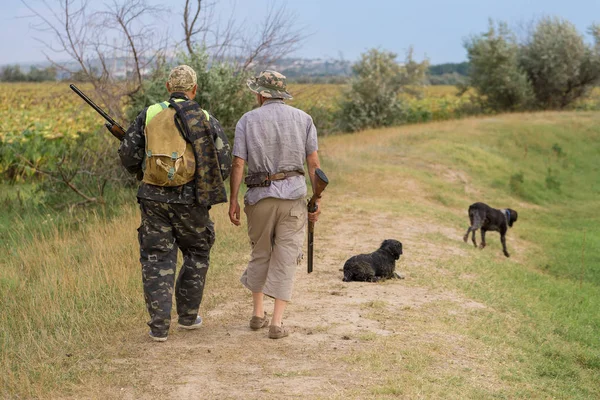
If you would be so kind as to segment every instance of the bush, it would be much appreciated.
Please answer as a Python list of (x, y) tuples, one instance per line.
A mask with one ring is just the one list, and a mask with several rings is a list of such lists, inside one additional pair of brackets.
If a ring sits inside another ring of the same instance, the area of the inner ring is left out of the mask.
[(538, 106), (544, 109), (559, 109), (567, 106), (586, 94), (600, 78), (600, 41), (597, 27), (592, 27), (592, 32), (596, 40), (596, 46), (594, 47), (585, 43), (583, 36), (578, 33), (576, 27), (570, 22), (556, 18), (545, 18), (538, 23), (533, 33), (522, 49), (519, 63), (525, 71), (533, 89)]
[(469, 74), (469, 85), (475, 88), (480, 98), (484, 99), (488, 106), (497, 111), (509, 111), (527, 108), (532, 98), (532, 92), (525, 72), (518, 65), (519, 47), (515, 37), (503, 22), (496, 25), (490, 20), (488, 32), (471, 38), (465, 41), (465, 47), (467, 51), (470, 65)]
[(545, 181), (546, 187), (547, 189), (552, 190), (558, 193), (562, 192), (561, 191), (560, 186), (561, 188), (561, 184), (556, 173), (556, 171), (549, 167), (547, 170), (547, 173)]
[[(515, 36), (504, 23), (495, 24), (491, 22), (487, 33), (469, 38), (465, 43), (470, 64), (468, 85), (474, 87), (482, 102), (495, 111), (525, 110), (530, 108), (545, 109), (562, 109), (572, 104), (578, 99), (588, 94), (591, 88), (600, 81), (600, 26), (592, 26), (590, 30), (596, 45), (586, 44), (584, 39), (570, 22), (556, 18), (545, 18), (540, 21), (522, 44), (518, 43)], [(587, 109), (594, 107), (576, 102), (575, 107)]]
[(509, 183), (509, 187), (512, 193), (515, 194), (519, 196), (523, 196), (524, 194), (524, 187), (523, 189), (524, 181), (524, 173), (522, 172), (517, 172), (519, 173), (513, 174), (510, 178)]
[[(176, 64), (186, 64), (193, 68), (197, 74), (198, 90), (195, 100), (205, 109), (217, 118), (230, 138), (233, 138), (236, 123), (244, 113), (251, 110), (256, 98), (246, 87), (246, 81), (250, 76), (248, 72), (239, 71), (231, 64), (223, 62), (214, 62), (209, 65), (209, 55), (204, 51), (198, 49), (194, 55), (182, 55)], [(144, 85), (143, 90), (133, 95), (131, 99), (131, 105), (128, 111), (128, 116), (131, 120), (143, 109), (153, 104), (167, 100), (169, 96), (165, 86), (171, 66), (166, 65), (154, 71), (151, 78)]]
[(105, 131), (95, 133), (83, 132), (75, 138), (65, 137), (49, 138), (34, 130), (25, 130), (20, 136), (2, 144), (0, 148), (0, 165), (6, 166), (1, 175), (9, 184), (29, 182), (36, 186), (36, 203), (45, 206), (60, 208), (77, 204), (105, 204), (109, 200), (106, 193), (113, 192), (113, 188), (130, 185), (135, 182), (121, 166), (115, 147), (116, 141)]
[(404, 118), (403, 106), (399, 97), (400, 93), (407, 90), (408, 85), (422, 84), (428, 65), (427, 60), (419, 64), (412, 59), (412, 51), (408, 52), (404, 66), (397, 63), (395, 53), (372, 49), (362, 55), (361, 60), (352, 67), (354, 75), (350, 81), (349, 88), (345, 91), (336, 119), (342, 131), (356, 131), (362, 129), (389, 126), (403, 122)]

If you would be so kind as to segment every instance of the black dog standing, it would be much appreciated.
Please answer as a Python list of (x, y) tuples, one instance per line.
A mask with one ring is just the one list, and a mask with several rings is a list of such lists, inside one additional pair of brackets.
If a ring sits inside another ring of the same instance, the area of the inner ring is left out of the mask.
[(402, 253), (402, 243), (396, 240), (389, 239), (383, 241), (379, 249), (372, 253), (356, 255), (347, 260), (343, 268), (344, 274), (343, 281), (347, 282), (352, 281), (360, 281), (375, 282), (383, 279), (396, 278), (403, 278), (395, 272), (395, 261), (399, 259)]
[(475, 236), (475, 230), (481, 229), (481, 240), (480, 248), (482, 249), (486, 246), (485, 235), (487, 231), (498, 231), (501, 236), (501, 241), (503, 248), (503, 252), (506, 257), (511, 257), (507, 251), (505, 236), (509, 227), (513, 227), (513, 223), (517, 221), (518, 214), (515, 210), (509, 209), (500, 210), (492, 208), (484, 203), (479, 202), (471, 205), (468, 211), (471, 225), (468, 229), (463, 239), (466, 243), (470, 232), (472, 232), (472, 241), (475, 247), (477, 247)]

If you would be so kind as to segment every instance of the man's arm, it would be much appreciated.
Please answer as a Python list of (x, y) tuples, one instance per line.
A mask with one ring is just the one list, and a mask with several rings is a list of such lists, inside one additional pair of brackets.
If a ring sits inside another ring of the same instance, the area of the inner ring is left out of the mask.
[(236, 156), (233, 160), (231, 173), (230, 176), (230, 201), (229, 216), (230, 220), (234, 225), (239, 226), (240, 224), (240, 206), (238, 200), (239, 189), (242, 181), (245, 163), (244, 159), (240, 158)]
[[(320, 163), (317, 151), (314, 151), (306, 157), (309, 176), (313, 190), (313, 194), (316, 186), (316, 177), (315, 172), (317, 168), (320, 168)], [(320, 198), (316, 200), (317, 208), (316, 212), (312, 213), (308, 213), (308, 219), (312, 222), (316, 222), (321, 212), (320, 202)]]
[(142, 162), (144, 157), (145, 147), (144, 126), (146, 115), (146, 109), (143, 112), (139, 114), (127, 130), (124, 138), (119, 147), (118, 152), (123, 166), (132, 174), (138, 173), (142, 168)]

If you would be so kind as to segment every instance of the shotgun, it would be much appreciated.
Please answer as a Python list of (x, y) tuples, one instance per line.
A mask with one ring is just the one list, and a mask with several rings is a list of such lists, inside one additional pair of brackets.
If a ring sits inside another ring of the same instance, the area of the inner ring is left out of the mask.
[[(317, 168), (315, 171), (315, 181), (316, 187), (313, 188), (313, 195), (308, 202), (307, 208), (310, 213), (316, 212), (318, 208), (316, 201), (321, 197), (321, 194), (329, 183), (328, 178), (322, 170)], [(311, 273), (313, 270), (313, 256), (314, 234), (314, 222), (309, 221), (308, 226), (308, 258), (307, 273)]]
[(121, 141), (123, 140), (126, 133), (122, 126), (121, 126), (96, 104), (79, 89), (73, 84), (70, 84), (70, 88), (78, 95), (106, 120), (107, 122), (105, 125), (112, 135)]
[[(104, 118), (108, 122), (104, 125), (114, 137), (121, 141), (123, 141), (126, 133), (123, 127), (120, 125), (113, 119), (78, 88), (74, 84), (70, 84), (70, 88), (78, 95), (89, 105)], [(143, 179), (143, 172), (141, 169), (136, 176), (137, 180), (140, 181)]]

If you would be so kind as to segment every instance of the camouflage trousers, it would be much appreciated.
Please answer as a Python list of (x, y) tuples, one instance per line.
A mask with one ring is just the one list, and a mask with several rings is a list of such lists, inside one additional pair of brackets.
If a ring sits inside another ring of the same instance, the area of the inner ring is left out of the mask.
[(183, 256), (183, 263), (178, 275), (175, 286), (175, 296), (179, 323), (190, 326), (196, 319), (203, 294), (206, 275), (209, 265), (210, 251), (215, 239), (214, 226), (209, 217), (208, 208), (196, 205), (172, 204), (140, 199), (141, 225), (138, 230), (142, 270), (142, 275), (145, 301), (150, 317), (149, 326), (155, 336), (166, 336), (170, 327), (173, 291), (177, 259), (177, 250), (181, 249)]

